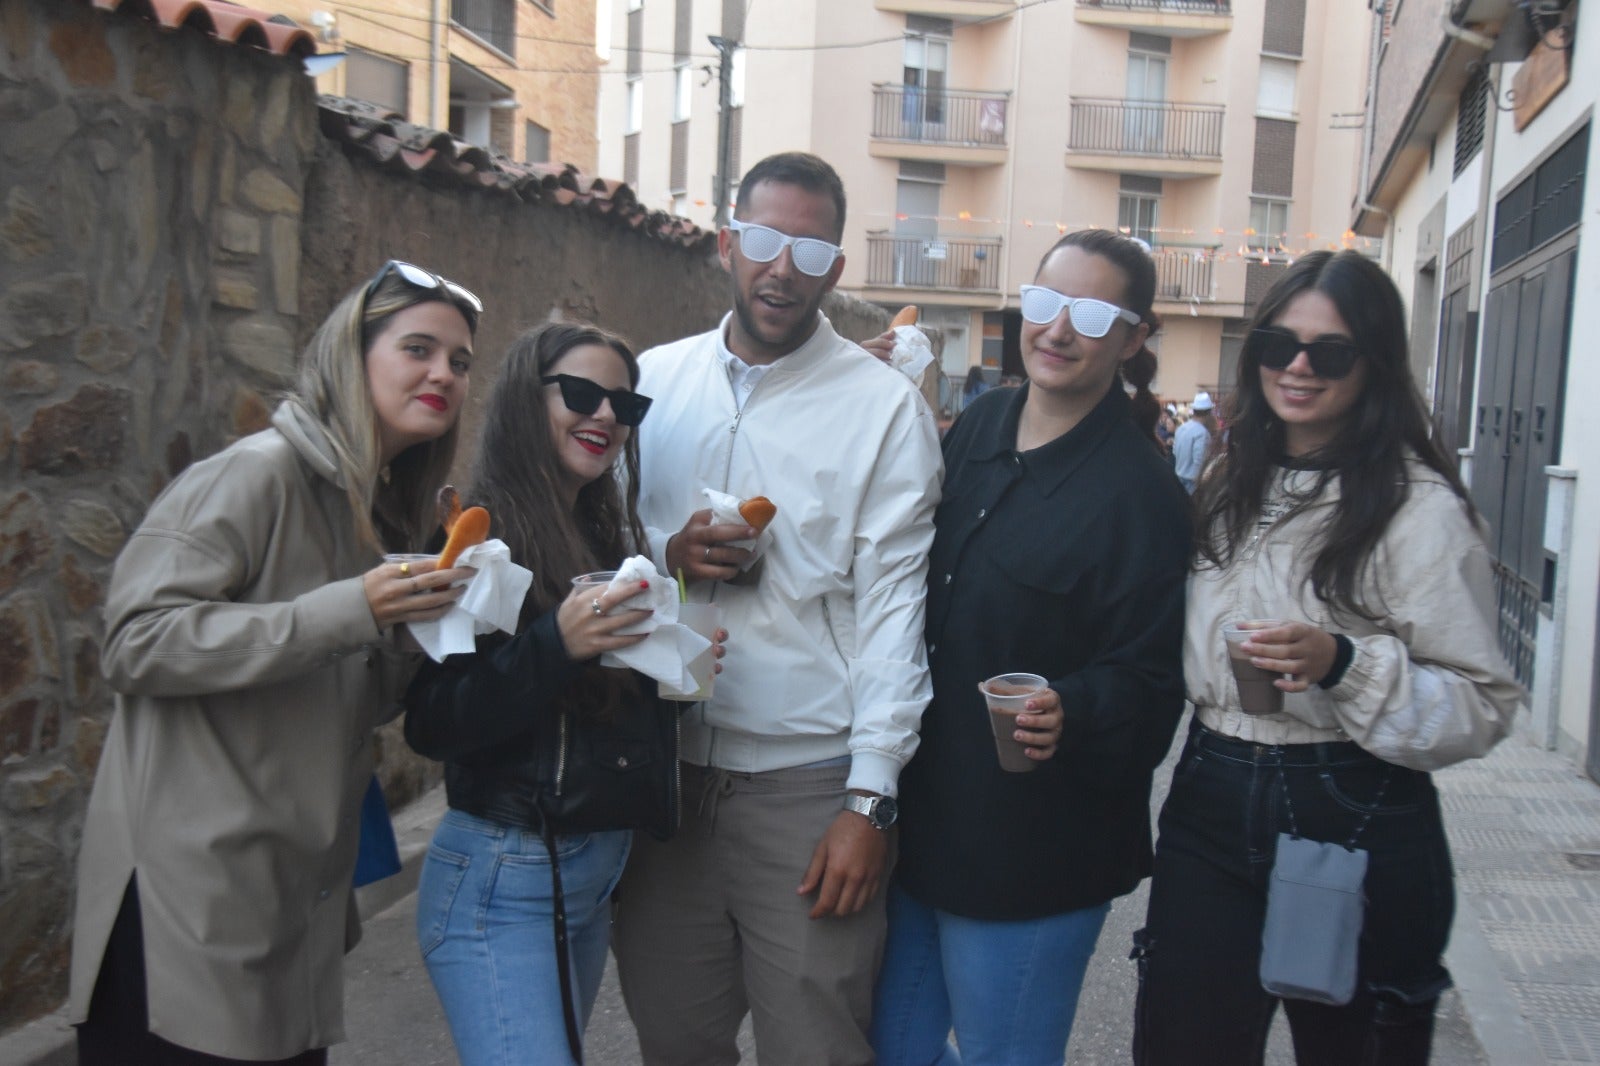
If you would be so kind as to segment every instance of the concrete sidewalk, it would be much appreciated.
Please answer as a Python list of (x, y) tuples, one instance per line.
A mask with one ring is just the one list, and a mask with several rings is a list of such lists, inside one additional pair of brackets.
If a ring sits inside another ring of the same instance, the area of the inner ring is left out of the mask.
[[(1484, 759), (1436, 774), (1454, 850), (1458, 880), (1458, 911), (1447, 962), (1458, 984), (1442, 1001), (1434, 1061), (1449, 1066), (1559, 1066), (1600, 1063), (1600, 789), (1565, 760), (1512, 737)], [(450, 1065), (456, 1062), (436, 999), (417, 954), (413, 929), (416, 875), (433, 826), (444, 809), (442, 791), (433, 792), (395, 817), (406, 871), (361, 893), (366, 937), (348, 961), (347, 1012), (350, 1039), (331, 1055), (334, 1066)], [(1135, 974), (1126, 959), (1130, 932), (1142, 923), (1145, 893), (1141, 890), (1115, 904), (1090, 969), (1068, 1058), (1073, 1065), (1127, 1063)], [(587, 1036), (590, 1062), (599, 1066), (630, 1066), (640, 1060), (613, 975), (609, 974)], [(0, 1039), (0, 1064), (64, 1066), (73, 1062), (70, 1030), (59, 1013)], [(1289, 1066), (1294, 1060), (1281, 1021), (1267, 1053), (1270, 1066)], [(753, 1063), (748, 1024), (740, 1045)], [(1158, 806), (1171, 768), (1158, 774)]]

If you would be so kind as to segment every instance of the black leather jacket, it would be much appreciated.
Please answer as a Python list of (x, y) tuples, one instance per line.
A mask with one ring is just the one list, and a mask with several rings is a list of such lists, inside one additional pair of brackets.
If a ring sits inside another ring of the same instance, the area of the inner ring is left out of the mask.
[(444, 761), (447, 796), (450, 807), (503, 825), (539, 829), (549, 811), (563, 833), (644, 827), (657, 836), (667, 836), (677, 823), (677, 705), (655, 697), (655, 682), (641, 674), (639, 702), (601, 723), (583, 719), (561, 697), (585, 664), (569, 659), (551, 610), (514, 637), (496, 634), (479, 637), (476, 653), (448, 657), (443, 663), (425, 662), (406, 694), (405, 737), (417, 753)]

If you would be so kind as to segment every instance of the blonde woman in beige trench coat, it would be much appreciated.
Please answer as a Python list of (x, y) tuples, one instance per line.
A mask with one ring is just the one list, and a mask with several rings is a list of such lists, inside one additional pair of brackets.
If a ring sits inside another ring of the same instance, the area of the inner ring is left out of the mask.
[(371, 729), (391, 714), (408, 662), (395, 641), (397, 624), (438, 617), (457, 596), (450, 583), (471, 572), (380, 561), (383, 551), (414, 551), (433, 528), (434, 497), (453, 459), (481, 302), (467, 290), (414, 265), (392, 262), (338, 305), (310, 341), (297, 387), (264, 430), (187, 469), (160, 495), (116, 562), (108, 592), (103, 669), (119, 695), (90, 799), (80, 856), (70, 1003), (82, 1063), (326, 1062), (326, 1047), (342, 1039), (342, 955), (360, 936), (351, 895), (359, 806), (372, 770)]

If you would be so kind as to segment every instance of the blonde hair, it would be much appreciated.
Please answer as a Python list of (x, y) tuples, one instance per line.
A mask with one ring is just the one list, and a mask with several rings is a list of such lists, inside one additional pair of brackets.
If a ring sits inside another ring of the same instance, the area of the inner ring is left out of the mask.
[[(366, 373), (366, 349), (396, 313), (428, 301), (452, 302), (436, 291), (417, 288), (391, 272), (366, 296), (366, 283), (346, 295), (327, 317), (307, 344), (293, 396), (325, 430), (349, 500), (358, 539), (380, 552), (418, 550), (434, 525), (435, 495), (448, 476), (459, 436), (459, 420), (442, 437), (411, 446), (394, 458), (386, 471), (382, 467), (378, 422)], [(469, 327), (476, 325), (468, 314)]]

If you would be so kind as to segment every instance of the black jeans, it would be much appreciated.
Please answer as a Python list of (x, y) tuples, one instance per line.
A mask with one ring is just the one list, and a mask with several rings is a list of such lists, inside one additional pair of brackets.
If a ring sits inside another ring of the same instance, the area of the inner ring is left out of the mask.
[(1267, 889), (1278, 834), (1296, 825), (1300, 835), (1314, 840), (1345, 843), (1360, 829), (1356, 846), (1370, 852), (1356, 996), (1343, 1008), (1283, 999), (1300, 1066), (1406, 1066), (1428, 1062), (1437, 998), (1451, 983), (1441, 959), (1454, 914), (1453, 870), (1430, 775), (1382, 762), (1350, 742), (1275, 746), (1253, 744), (1213, 733), (1194, 723), (1160, 817), (1146, 928), (1135, 934), (1134, 958), (1140, 967), (1133, 1056), (1139, 1066), (1243, 1066), (1260, 1063), (1277, 998), (1262, 989), (1258, 971)]

